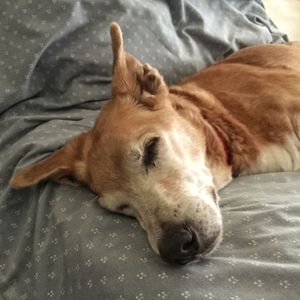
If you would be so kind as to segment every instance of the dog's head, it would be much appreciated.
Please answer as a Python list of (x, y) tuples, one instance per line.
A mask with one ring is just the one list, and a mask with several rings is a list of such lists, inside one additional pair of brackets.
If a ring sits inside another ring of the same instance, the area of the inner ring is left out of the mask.
[(136, 59), (124, 51), (121, 31), (118, 25), (113, 22), (111, 29), (114, 59), (114, 66), (112, 86), (112, 98), (102, 110), (92, 129), (82, 134), (49, 157), (23, 170), (12, 179), (11, 185), (16, 188), (26, 187), (46, 179), (72, 184), (85, 184), (98, 194), (100, 205), (114, 212), (135, 217), (147, 233), (149, 241), (155, 252), (160, 254), (167, 262), (186, 263), (210, 252), (219, 244), (222, 234), (222, 219), (218, 203), (218, 197), (211, 170), (207, 167), (205, 125), (200, 116), (199, 111), (195, 112), (193, 107), (180, 104), (178, 96), (170, 93), (161, 75), (149, 65), (143, 65)]

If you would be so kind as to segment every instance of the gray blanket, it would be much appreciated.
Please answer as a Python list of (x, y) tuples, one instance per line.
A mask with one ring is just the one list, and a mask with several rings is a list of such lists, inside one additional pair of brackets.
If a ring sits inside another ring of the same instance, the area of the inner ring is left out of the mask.
[(287, 37), (272, 24), (259, 0), (236, 0), (126, 1), (92, 0), (70, 1), (63, 0), (7, 1), (0, 2), (0, 299), (90, 299), (229, 299), (299, 299), (300, 291), (300, 199), (299, 174), (269, 174), (240, 178), (221, 192), (225, 228), (224, 241), (218, 251), (210, 258), (196, 264), (179, 267), (166, 264), (149, 248), (146, 236), (135, 220), (107, 212), (99, 207), (96, 196), (85, 188), (71, 188), (46, 182), (27, 189), (16, 191), (8, 187), (9, 178), (19, 169), (42, 158), (61, 146), (69, 139), (92, 125), (103, 102), (110, 98), (112, 57), (108, 28), (111, 21), (118, 21), (123, 28), (126, 49), (141, 60), (159, 68), (168, 83), (173, 83), (245, 46), (264, 43), (278, 43), (286, 41)]

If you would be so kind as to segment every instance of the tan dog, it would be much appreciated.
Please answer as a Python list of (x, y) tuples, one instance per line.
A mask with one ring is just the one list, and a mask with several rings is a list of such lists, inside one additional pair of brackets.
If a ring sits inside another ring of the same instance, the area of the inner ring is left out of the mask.
[(262, 172), (295, 171), (300, 167), (300, 46), (295, 44), (283, 45), (266, 45), (244, 49), (222, 61), (184, 80), (180, 84), (168, 87), (159, 72), (148, 65), (143, 65), (136, 59), (124, 51), (121, 31), (117, 23), (112, 23), (111, 31), (114, 59), (114, 69), (112, 85), (112, 98), (102, 110), (92, 129), (80, 135), (49, 157), (21, 171), (10, 181), (13, 188), (23, 188), (47, 179), (65, 183), (86, 185), (99, 195), (99, 205), (112, 211), (135, 217), (146, 231), (152, 248), (167, 261), (184, 264), (211, 252), (220, 243), (222, 235), (222, 219), (218, 201), (217, 191), (229, 183), (233, 176)]

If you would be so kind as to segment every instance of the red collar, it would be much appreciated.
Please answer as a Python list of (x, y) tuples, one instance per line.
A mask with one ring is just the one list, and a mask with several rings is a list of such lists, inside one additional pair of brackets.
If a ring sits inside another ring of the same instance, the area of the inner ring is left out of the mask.
[(223, 146), (225, 154), (225, 158), (228, 165), (232, 165), (233, 161), (233, 159), (232, 150), (230, 145), (228, 141), (224, 136), (222, 132), (216, 127), (212, 125), (211, 125), (214, 130), (216, 133)]

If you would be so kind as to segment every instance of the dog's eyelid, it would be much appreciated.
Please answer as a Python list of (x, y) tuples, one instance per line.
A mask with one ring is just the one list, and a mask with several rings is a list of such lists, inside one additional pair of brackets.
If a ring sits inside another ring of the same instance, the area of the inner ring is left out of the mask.
[(147, 140), (147, 142), (145, 142), (143, 160), (143, 164), (147, 167), (155, 167), (155, 161), (157, 157), (157, 146), (159, 142), (160, 137), (155, 136)]
[(159, 142), (160, 138), (159, 136), (153, 136), (145, 140), (144, 145), (145, 150), (146, 148), (156, 144)]
[(142, 152), (139, 150), (133, 149), (135, 150), (131, 150), (129, 154), (130, 157), (135, 161), (139, 161), (142, 157)]

